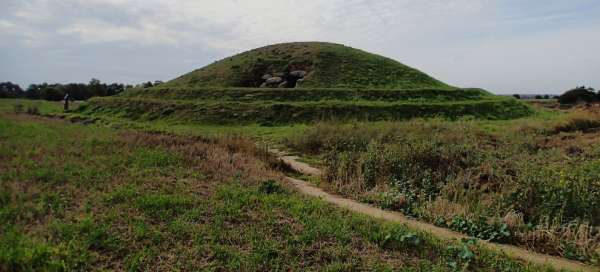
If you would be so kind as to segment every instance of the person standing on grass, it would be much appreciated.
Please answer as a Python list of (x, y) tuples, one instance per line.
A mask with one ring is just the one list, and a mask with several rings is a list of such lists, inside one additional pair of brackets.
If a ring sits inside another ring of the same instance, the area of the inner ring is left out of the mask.
[(69, 109), (69, 104), (70, 94), (68, 93), (66, 93), (64, 99), (64, 111), (68, 111)]

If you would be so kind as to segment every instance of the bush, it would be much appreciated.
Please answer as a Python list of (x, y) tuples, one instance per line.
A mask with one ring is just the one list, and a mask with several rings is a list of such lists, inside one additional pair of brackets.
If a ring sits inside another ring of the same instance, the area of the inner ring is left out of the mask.
[(558, 101), (562, 104), (573, 104), (581, 102), (591, 103), (597, 101), (598, 99), (597, 95), (592, 91), (584, 87), (579, 87), (568, 91), (558, 97)]
[(29, 105), (27, 108), (27, 114), (32, 115), (39, 115), (41, 114), (39, 108), (39, 106), (37, 105)]
[(281, 186), (280, 184), (273, 180), (266, 180), (268, 181), (263, 181), (260, 185), (258, 189), (259, 191), (260, 192), (264, 194), (271, 194), (284, 192), (284, 190)]

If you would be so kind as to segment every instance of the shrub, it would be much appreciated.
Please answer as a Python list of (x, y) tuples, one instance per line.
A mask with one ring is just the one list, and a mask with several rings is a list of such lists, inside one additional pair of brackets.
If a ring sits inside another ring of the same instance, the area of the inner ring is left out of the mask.
[(386, 235), (381, 243), (381, 247), (388, 249), (399, 249), (406, 248), (415, 247), (419, 246), (422, 242), (418, 235), (415, 233), (406, 231), (405, 229), (395, 228), (390, 231), (390, 233)]
[(39, 105), (30, 105), (28, 106), (27, 107), (27, 111), (26, 109), (27, 114), (32, 115), (40, 115)]
[(259, 191), (260, 192), (264, 194), (269, 194), (280, 193), (284, 191), (284, 189), (276, 181), (272, 180), (266, 180), (268, 181), (263, 181), (260, 185), (258, 189)]
[(462, 217), (454, 217), (450, 223), (445, 226), (448, 227), (456, 231), (458, 231), (480, 239), (498, 242), (506, 242), (510, 240), (512, 236), (511, 232), (506, 224), (497, 222), (491, 223), (487, 222), (486, 218), (482, 217), (475, 219), (469, 219)]
[(578, 87), (576, 88), (568, 91), (558, 97), (558, 101), (562, 104), (572, 104), (580, 102), (585, 102), (589, 103), (594, 102), (598, 100), (598, 98), (594, 92), (584, 87)]

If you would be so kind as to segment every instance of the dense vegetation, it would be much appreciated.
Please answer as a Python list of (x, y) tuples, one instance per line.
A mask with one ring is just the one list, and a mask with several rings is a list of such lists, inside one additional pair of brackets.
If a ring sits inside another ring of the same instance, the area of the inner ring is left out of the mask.
[(600, 100), (600, 93), (595, 93), (595, 90), (592, 88), (587, 88), (584, 86), (578, 87), (570, 90), (558, 97), (558, 101), (562, 104), (572, 104), (579, 103), (583, 102), (588, 103), (596, 102)]
[(0, 85), (0, 98), (19, 98), (24, 97), (25, 93), (24, 92), (18, 84), (15, 84), (11, 82), (1, 82)]
[(315, 42), (300, 42), (271, 45), (246, 52), (224, 59), (165, 83), (166, 87), (259, 87), (264, 80), (262, 78), (265, 74), (282, 76), (294, 70), (302, 70), (308, 73), (302, 83), (302, 87), (339, 88), (423, 88), (452, 88), (447, 85), (417, 70), (404, 65), (394, 60), (338, 44)]
[[(303, 198), (279, 183), (280, 175), (270, 169), (274, 162), (246, 138), (237, 136), (213, 138), (166, 135), (100, 126), (86, 126), (22, 114), (8, 113), (18, 105), (27, 108), (36, 106), (33, 102), (10, 103), (5, 100), (0, 103), (0, 259), (0, 271), (38, 271), (175, 270), (242, 271), (297, 270), (341, 271), (358, 270), (393, 271), (539, 271), (543, 269), (523, 265), (478, 248), (474, 241), (444, 242), (394, 224), (387, 224), (333, 208), (316, 199)], [(42, 102), (40, 111), (60, 112), (60, 105), (53, 108)]]
[(409, 215), (483, 239), (521, 245), (542, 252), (600, 264), (600, 136), (600, 113), (583, 111), (545, 121), (541, 117), (500, 125), (478, 121), (415, 120), (401, 123), (351, 124), (324, 123), (287, 138), (287, 145), (297, 151), (319, 157), (324, 169), (323, 184), (338, 193), (394, 210), (399, 210)]

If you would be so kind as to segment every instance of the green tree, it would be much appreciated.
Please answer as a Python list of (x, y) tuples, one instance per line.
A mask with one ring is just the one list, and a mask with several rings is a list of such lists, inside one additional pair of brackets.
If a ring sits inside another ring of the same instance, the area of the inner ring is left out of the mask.
[(583, 102), (589, 103), (597, 101), (599, 97), (595, 93), (592, 88), (589, 89), (584, 86), (580, 86), (582, 87), (577, 87), (566, 92), (557, 98), (561, 104), (573, 104)]
[(91, 93), (91, 96), (107, 96), (107, 88), (106, 84), (101, 83), (101, 81), (97, 79), (93, 78), (89, 81), (88, 87)]
[(11, 82), (1, 82), (0, 85), (0, 98), (19, 98), (24, 96), (25, 94), (24, 92), (18, 84), (14, 84)]

